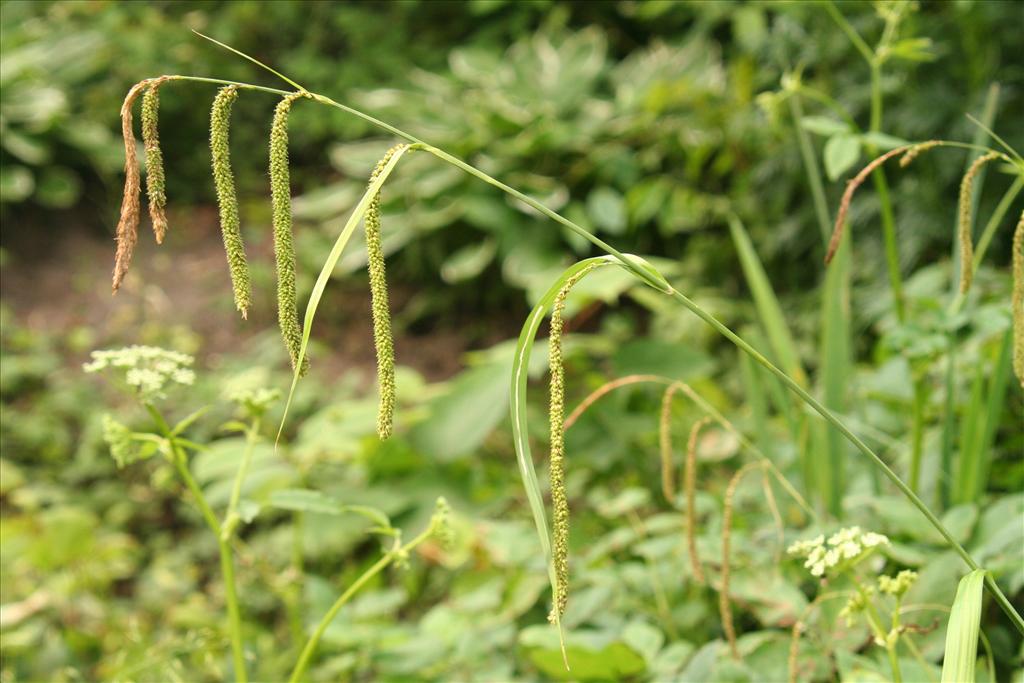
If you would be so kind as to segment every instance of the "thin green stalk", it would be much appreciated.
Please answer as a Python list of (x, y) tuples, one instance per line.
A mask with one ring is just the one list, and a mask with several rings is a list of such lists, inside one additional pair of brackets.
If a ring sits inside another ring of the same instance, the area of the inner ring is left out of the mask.
[(229, 628), (232, 650), (233, 664), (236, 681), (243, 683), (247, 680), (241, 629), (241, 619), (235, 579), (233, 551), (229, 539), (219, 538), (220, 563), (224, 584), (229, 623)]
[(228, 507), (225, 516), (225, 522), (222, 534), (230, 538), (236, 523), (237, 509), (240, 499), (242, 487), (250, 465), (256, 442), (258, 441), (261, 422), (260, 417), (255, 417), (246, 432), (246, 444), (242, 461), (237, 471), (233, 484)]
[[(451, 155), (422, 141), (408, 133), (362, 112), (315, 93), (309, 93), (314, 100), (347, 112), (415, 144), (427, 152), (517, 199), (595, 245), (618, 260), (623, 267), (654, 288), (670, 295), (774, 375), (791, 391), (796, 394), (875, 464), (911, 502), (971, 569), (979, 568), (975, 561), (924, 503), (875, 452), (860, 439), (833, 413), (813, 397), (795, 381), (717, 319), (679, 291), (671, 287), (655, 272), (650, 272), (577, 224), (551, 210), (540, 202), (501, 182), (482, 171)], [(1024, 635), (1024, 621), (989, 574), (986, 578), (986, 584), (997, 602), (1019, 631)], [(200, 80), (224, 84), (226, 81), (180, 76), (180, 80)]]
[(808, 133), (802, 126), (803, 112), (799, 92), (793, 92), (789, 98), (789, 105), (794, 124), (801, 156), (811, 191), (814, 208), (824, 242), (827, 246), (832, 230), (832, 219), (829, 213), (823, 183), (815, 154)]
[(242, 640), (240, 612), (235, 583), (233, 557), (230, 541), (223, 537), (222, 526), (206, 499), (200, 487), (188, 468), (186, 455), (177, 444), (176, 439), (165, 419), (152, 404), (146, 403), (145, 407), (156, 422), (159, 430), (165, 437), (169, 451), (170, 458), (183, 481), (193, 496), (207, 525), (218, 539), (221, 569), (225, 588), (225, 596), (228, 612), (228, 630), (232, 648), (232, 655), (236, 681), (240, 683), (246, 683), (247, 677), (244, 661), (244, 650)]
[(406, 556), (409, 552), (432, 535), (436, 531), (432, 524), (409, 543), (402, 546), (397, 538), (394, 546), (352, 584), (346, 590), (335, 602), (321, 620), (306, 644), (289, 678), (289, 683), (299, 683), (306, 670), (323, 634), (341, 609), (367, 582), (386, 568), (398, 558)]
[(909, 485), (915, 491), (919, 490), (921, 463), (923, 451), (923, 442), (925, 407), (927, 396), (923, 383), (916, 377), (913, 382), (912, 424), (911, 443), (911, 456), (909, 474)]

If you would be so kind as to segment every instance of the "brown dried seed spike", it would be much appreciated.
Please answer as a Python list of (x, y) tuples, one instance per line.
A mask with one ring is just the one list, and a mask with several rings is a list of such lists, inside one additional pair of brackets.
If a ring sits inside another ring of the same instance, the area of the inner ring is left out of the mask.
[(871, 173), (891, 158), (908, 151), (911, 146), (901, 146), (878, 157), (865, 166), (855, 177), (848, 182), (841, 200), (833, 233), (829, 243), (825, 259), (826, 266), (830, 263), (840, 243), (845, 228), (846, 220), (853, 194), (856, 190), (867, 178)]
[(117, 244), (112, 282), (112, 292), (116, 293), (121, 285), (129, 267), (137, 240), (140, 204), (140, 172), (138, 164), (135, 138), (133, 128), (132, 106), (141, 92), (152, 80), (148, 79), (135, 84), (128, 92), (123, 102), (120, 113), (125, 154), (125, 182), (119, 222), (117, 227), (116, 240)]

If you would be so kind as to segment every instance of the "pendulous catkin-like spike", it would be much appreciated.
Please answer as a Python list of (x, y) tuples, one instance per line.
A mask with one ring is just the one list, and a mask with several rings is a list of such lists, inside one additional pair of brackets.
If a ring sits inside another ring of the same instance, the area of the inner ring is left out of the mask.
[(155, 237), (158, 244), (163, 242), (167, 230), (165, 174), (163, 159), (159, 141), (158, 125), (159, 109), (159, 88), (162, 82), (158, 78), (146, 89), (141, 106), (141, 125), (145, 156), (146, 182), (149, 212)]
[(826, 265), (830, 263), (840, 243), (845, 228), (846, 220), (853, 194), (860, 185), (864, 183), (868, 176), (875, 170), (893, 157), (911, 150), (914, 146), (901, 146), (889, 151), (873, 160), (868, 164), (852, 179), (848, 182), (841, 200), (833, 233), (828, 246), (825, 261)]
[(699, 557), (696, 540), (696, 457), (698, 438), (701, 430), (710, 420), (705, 417), (695, 423), (691, 429), (688, 440), (686, 461), (684, 471), (684, 488), (686, 496), (686, 529), (688, 551), (695, 582), (703, 585), (706, 581)]
[(1013, 350), (1013, 367), (1016, 376), (1024, 389), (1024, 210), (1015, 228), (1012, 241), (1012, 276), (1013, 280), (1012, 289)]
[(115, 263), (112, 280), (112, 293), (117, 292), (128, 270), (137, 240), (140, 204), (140, 173), (137, 158), (136, 141), (133, 128), (132, 106), (140, 93), (152, 81), (148, 79), (136, 84), (129, 90), (123, 102), (120, 113), (125, 153), (125, 183), (119, 221), (117, 228)]
[[(297, 365), (302, 341), (302, 328), (298, 318), (296, 280), (296, 260), (293, 237), (291, 207), (288, 147), (288, 119), (291, 107), (295, 100), (310, 96), (304, 92), (295, 92), (284, 97), (276, 107), (272, 123), (269, 145), (269, 167), (271, 187), (273, 235), (277, 277), (278, 318), (280, 329), (294, 369)], [(301, 376), (308, 371), (308, 355), (298, 369)]]
[(240, 229), (239, 210), (230, 158), (229, 130), (232, 106), (237, 96), (238, 86), (230, 85), (219, 90), (213, 102), (210, 119), (210, 145), (213, 176), (216, 190), (222, 234), (236, 306), (243, 318), (247, 318), (252, 296), (250, 274)]
[(960, 271), (959, 290), (960, 294), (966, 294), (970, 287), (973, 277), (973, 230), (972, 217), (974, 180), (985, 164), (1002, 156), (997, 152), (988, 152), (974, 160), (963, 177), (961, 182), (959, 196), (958, 233), (958, 239), (960, 247)]
[(675, 485), (675, 475), (673, 471), (673, 457), (671, 439), (671, 416), (672, 400), (679, 387), (677, 383), (673, 383), (666, 388), (662, 398), (659, 425), (659, 447), (661, 463), (661, 481), (663, 494), (667, 502), (674, 505), (676, 496)]
[(568, 554), (570, 513), (565, 485), (565, 446), (564, 442), (565, 424), (565, 395), (562, 347), (564, 324), (563, 314), (567, 297), (573, 286), (591, 270), (593, 266), (581, 270), (566, 281), (554, 299), (550, 321), (549, 342), (550, 389), (549, 410), (550, 432), (550, 484), (553, 512), (552, 558), (555, 576), (555, 593), (549, 619), (553, 623), (558, 623), (563, 615), (567, 604), (569, 576)]
[[(371, 298), (374, 342), (377, 358), (377, 370), (379, 390), (379, 404), (377, 426), (379, 439), (388, 439), (392, 433), (395, 404), (395, 356), (388, 296), (385, 261), (381, 233), (381, 199), (379, 190), (373, 197), (366, 211), (364, 219)], [(409, 145), (399, 144), (389, 149), (377, 164), (370, 177), (370, 185), (376, 180), (393, 155)]]
[(735, 628), (733, 623), (731, 602), (729, 594), (731, 573), (730, 551), (731, 547), (731, 531), (735, 492), (744, 475), (753, 468), (764, 468), (763, 462), (752, 462), (745, 465), (738, 470), (730, 481), (725, 492), (723, 516), (721, 584), (719, 592), (719, 608), (722, 624), (733, 658), (739, 659)]

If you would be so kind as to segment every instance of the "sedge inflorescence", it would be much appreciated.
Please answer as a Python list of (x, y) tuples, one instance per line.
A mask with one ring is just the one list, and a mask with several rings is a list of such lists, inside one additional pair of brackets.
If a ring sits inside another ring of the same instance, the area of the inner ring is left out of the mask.
[[(364, 220), (370, 287), (374, 342), (377, 358), (377, 372), (380, 398), (377, 425), (379, 439), (388, 439), (392, 433), (395, 404), (395, 356), (386, 278), (386, 270), (381, 231), (381, 197), (379, 189), (373, 196), (366, 212)], [(409, 145), (401, 144), (389, 149), (376, 165), (370, 177), (370, 184), (376, 181), (395, 153)]]
[[(147, 188), (150, 210), (158, 243), (163, 241), (167, 224), (165, 215), (166, 197), (164, 168), (158, 133), (159, 87), (164, 81), (182, 78), (177, 75), (142, 80), (130, 89), (122, 105), (121, 116), (125, 150), (125, 188), (117, 234), (113, 287), (115, 293), (124, 281), (137, 240), (140, 203), (140, 174), (133, 128), (132, 110), (136, 99), (142, 96), (142, 135), (146, 154)], [(279, 328), (292, 366), (302, 376), (309, 370), (308, 356), (302, 351), (303, 330), (298, 311), (296, 261), (291, 208), (288, 123), (291, 109), (295, 100), (315, 97), (307, 91), (301, 90), (284, 95), (275, 107), (269, 139), (269, 168)], [(239, 207), (230, 155), (230, 122), (232, 109), (241, 85), (229, 84), (220, 89), (213, 101), (210, 116), (210, 141), (211, 163), (218, 204), (220, 223), (236, 307), (245, 319), (252, 305), (252, 287), (248, 261), (240, 228)], [(377, 431), (381, 439), (387, 439), (393, 431), (393, 418), (396, 400), (394, 343), (392, 334), (381, 229), (381, 198), (379, 188), (370, 198), (364, 215), (370, 280), (374, 341), (377, 357), (380, 402)], [(369, 183), (376, 183), (397, 154), (411, 148), (406, 143), (390, 148), (373, 170)]]
[(245, 319), (251, 304), (251, 286), (248, 263), (240, 230), (239, 210), (230, 158), (229, 130), (232, 106), (237, 97), (238, 87), (231, 85), (220, 89), (213, 102), (210, 119), (210, 143), (212, 170), (218, 203), (220, 223), (236, 307)]
[(296, 280), (296, 261), (292, 225), (288, 144), (288, 118), (293, 103), (298, 99), (310, 96), (304, 92), (295, 92), (286, 96), (277, 104), (272, 123), (269, 145), (269, 170), (271, 190), (273, 235), (277, 280), (278, 319), (281, 332), (290, 357), (293, 368), (297, 367), (301, 376), (308, 371), (308, 356), (303, 358), (299, 367), (299, 358), (302, 341), (302, 328), (298, 316)]
[(552, 623), (558, 623), (563, 615), (568, 602), (569, 566), (569, 536), (570, 514), (565, 483), (565, 394), (564, 369), (562, 352), (565, 304), (570, 291), (596, 265), (591, 265), (580, 270), (565, 282), (554, 299), (550, 321), (549, 340), (550, 393), (549, 400), (550, 448), (549, 472), (553, 514), (552, 558), (555, 577), (555, 592), (549, 619)]
[(159, 88), (162, 82), (158, 79), (146, 89), (143, 99), (141, 111), (141, 119), (142, 135), (145, 154), (146, 179), (148, 207), (157, 244), (162, 243), (166, 234), (167, 222), (165, 211), (166, 203), (165, 173), (162, 152), (160, 146), (158, 129), (159, 107)]
[(873, 532), (865, 532), (858, 526), (843, 529), (828, 537), (827, 542), (823, 534), (811, 540), (798, 541), (787, 548), (790, 555), (806, 558), (804, 565), (814, 577), (823, 577), (828, 571), (837, 567), (848, 566), (863, 559), (875, 548), (889, 544), (889, 539), (884, 535)]

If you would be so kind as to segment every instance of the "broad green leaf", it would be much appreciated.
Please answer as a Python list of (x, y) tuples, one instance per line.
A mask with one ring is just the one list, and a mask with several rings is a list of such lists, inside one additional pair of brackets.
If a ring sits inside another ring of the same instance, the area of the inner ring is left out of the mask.
[(857, 136), (849, 133), (835, 134), (827, 140), (824, 150), (824, 166), (829, 179), (835, 181), (853, 166), (860, 157), (860, 141)]
[(410, 440), (417, 449), (447, 463), (475, 450), (498, 425), (506, 413), (508, 396), (506, 390), (509, 374), (506, 360), (471, 367), (449, 382), (449, 391), (427, 403), (429, 416), (413, 428), (410, 434)]
[(851, 132), (850, 126), (846, 123), (828, 117), (820, 116), (805, 116), (800, 119), (800, 124), (802, 128), (816, 134), (828, 137), (841, 134), (847, 134)]
[(319, 491), (308, 489), (282, 489), (271, 493), (268, 501), (269, 505), (276, 508), (298, 512), (307, 512), (331, 515), (356, 514), (365, 517), (382, 529), (391, 529), (391, 524), (387, 515), (378, 509), (362, 505), (347, 505)]
[(946, 640), (941, 679), (942, 683), (971, 683), (975, 682), (977, 651), (979, 635), (985, 570), (978, 569), (963, 577), (958, 586), (957, 593), (952, 606), (946, 634)]
[(609, 187), (599, 187), (590, 193), (586, 201), (588, 215), (596, 226), (612, 234), (621, 234), (627, 226), (626, 204), (621, 194)]
[(452, 284), (474, 278), (482, 272), (492, 261), (496, 252), (497, 244), (494, 239), (489, 238), (481, 241), (472, 243), (456, 251), (444, 261), (441, 267), (441, 275), (445, 282)]

